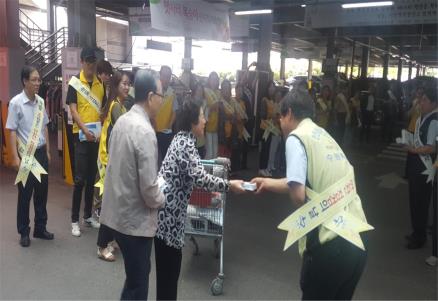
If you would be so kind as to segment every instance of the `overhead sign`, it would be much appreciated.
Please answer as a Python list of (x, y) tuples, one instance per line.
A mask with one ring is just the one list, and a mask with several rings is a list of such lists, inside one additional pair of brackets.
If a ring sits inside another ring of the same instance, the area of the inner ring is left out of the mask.
[(128, 7), (129, 19), (129, 34), (132, 36), (169, 36), (169, 32), (160, 31), (152, 28), (151, 23), (151, 16), (149, 7)]
[(306, 7), (305, 18), (305, 26), (312, 28), (328, 28), (337, 27), (360, 26), (376, 26), (399, 25), (424, 24), (436, 24), (437, 20), (437, 15), (438, 5), (436, 0), (397, 0), (392, 6), (376, 7), (368, 7), (343, 9), (340, 3), (309, 5)]
[(197, 0), (189, 0), (185, 1), (177, 0), (156, 0), (150, 1), (151, 23), (154, 29), (167, 32), (171, 35), (182, 36), (193, 38), (222, 41), (229, 41), (230, 37), (230, 31), (228, 7), (224, 5), (219, 5), (209, 4), (203, 1)]

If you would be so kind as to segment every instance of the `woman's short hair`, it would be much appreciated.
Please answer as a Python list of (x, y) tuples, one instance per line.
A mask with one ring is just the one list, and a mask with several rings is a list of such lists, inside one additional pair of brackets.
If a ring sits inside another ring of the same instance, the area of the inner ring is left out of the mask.
[(199, 122), (200, 109), (201, 109), (200, 105), (194, 101), (187, 97), (184, 101), (181, 109), (178, 114), (177, 121), (177, 130), (180, 131), (191, 131), (192, 125), (197, 125)]
[(140, 70), (136, 73), (134, 85), (135, 91), (135, 96), (134, 103), (145, 102), (148, 98), (149, 92), (156, 93), (157, 91), (157, 81), (159, 77), (157, 73), (151, 70)]
[(302, 87), (297, 87), (288, 93), (283, 99), (281, 103), (281, 115), (286, 116), (290, 109), (297, 120), (301, 120), (307, 118), (313, 118), (315, 109), (313, 100), (309, 94), (307, 89)]
[(29, 80), (30, 78), (30, 74), (38, 70), (35, 67), (27, 65), (26, 65), (22, 68), (21, 73), (21, 82), (24, 87), (24, 80)]

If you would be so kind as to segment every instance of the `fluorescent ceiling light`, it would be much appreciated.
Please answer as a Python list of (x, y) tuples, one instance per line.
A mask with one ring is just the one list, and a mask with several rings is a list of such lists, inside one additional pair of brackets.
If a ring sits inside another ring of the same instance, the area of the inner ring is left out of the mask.
[(110, 22), (116, 23), (126, 26), (130, 25), (129, 24), (129, 22), (124, 20), (118, 19), (111, 17), (102, 16), (97, 14), (96, 13), (96, 17), (98, 17), (102, 19)]
[(255, 10), (237, 11), (236, 10), (235, 15), (249, 15), (266, 14), (272, 14), (272, 9), (262, 9), (260, 10)]
[(376, 2), (366, 2), (352, 3), (342, 4), (342, 8), (346, 9), (351, 8), (357, 8), (370, 7), (389, 6), (393, 5), (393, 1), (380, 1)]
[(304, 8), (306, 7), (306, 4), (302, 4), (301, 7)]

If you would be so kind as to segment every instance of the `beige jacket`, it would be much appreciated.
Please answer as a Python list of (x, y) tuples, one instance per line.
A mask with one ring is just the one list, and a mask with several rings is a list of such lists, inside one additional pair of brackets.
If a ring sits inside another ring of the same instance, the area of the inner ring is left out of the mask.
[(118, 119), (112, 131), (109, 143), (109, 158), (106, 171), (105, 182), (100, 222), (117, 231), (127, 235), (149, 237), (154, 237), (157, 229), (157, 209), (163, 207), (165, 199), (157, 183), (157, 161), (158, 153), (155, 132), (151, 125), (149, 117), (142, 107), (136, 104), (125, 114)]

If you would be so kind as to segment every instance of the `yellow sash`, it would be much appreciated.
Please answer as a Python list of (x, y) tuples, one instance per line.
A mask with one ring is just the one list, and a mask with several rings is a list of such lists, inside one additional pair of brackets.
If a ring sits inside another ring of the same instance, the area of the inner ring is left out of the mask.
[(265, 141), (268, 139), (270, 133), (271, 133), (276, 136), (280, 136), (281, 134), (280, 130), (274, 124), (272, 120), (272, 119), (268, 120), (262, 120), (261, 123), (261, 127), (263, 127), (265, 129), (262, 137)]
[(100, 114), (100, 103), (97, 98), (87, 86), (83, 85), (83, 84), (77, 77), (73, 76), (69, 81), (69, 85), (71, 86), (79, 93), (83, 96), (85, 100), (87, 100), (90, 105)]
[(44, 169), (38, 162), (34, 156), (42, 129), (43, 125), (44, 115), (44, 100), (36, 94), (37, 108), (34, 113), (34, 115), (31, 133), (30, 134), (26, 145), (24, 147), (24, 142), (19, 139), (18, 142), (18, 150), (21, 157), (21, 162), (18, 174), (15, 181), (15, 185), (21, 182), (25, 187), (30, 171), (34, 174), (38, 181), (41, 182), (41, 174), (48, 174)]
[(285, 243), (284, 250), (288, 248), (295, 242), (317, 227), (322, 225), (350, 242), (360, 248), (364, 250), (364, 246), (359, 234), (361, 232), (368, 231), (374, 229), (372, 226), (362, 221), (358, 218), (343, 210), (353, 201), (359, 197), (356, 192), (353, 168), (351, 168), (349, 173), (343, 178), (334, 184), (321, 193), (317, 193), (306, 187), (306, 195), (309, 199), (307, 203), (301, 207), (283, 221), (278, 228), (289, 232)]
[(235, 105), (235, 109), (241, 119), (246, 119), (247, 121), (248, 117), (245, 111), (242, 107), (237, 100), (234, 101)]

